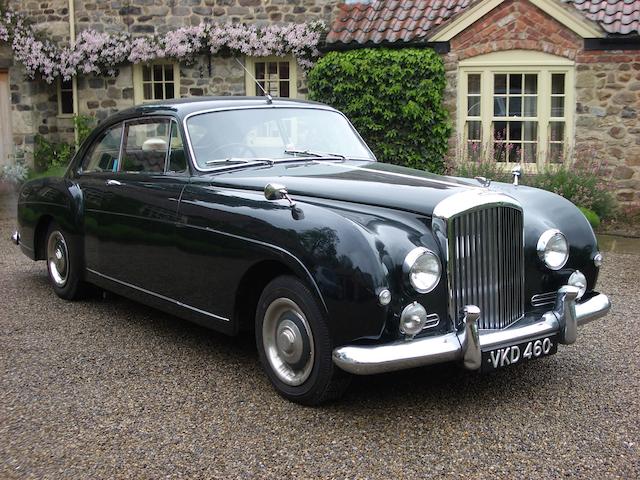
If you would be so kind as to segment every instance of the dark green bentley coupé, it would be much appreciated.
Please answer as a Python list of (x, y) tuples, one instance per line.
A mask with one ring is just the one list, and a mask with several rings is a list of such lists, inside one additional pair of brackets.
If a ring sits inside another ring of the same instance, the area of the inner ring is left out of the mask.
[(518, 171), (514, 171), (514, 184), (447, 177), (380, 163), (342, 113), (319, 103), (264, 98), (225, 97), (171, 102), (142, 106), (118, 113), (101, 124), (80, 148), (63, 178), (36, 179), (25, 184), (18, 199), (18, 229), (12, 238), (32, 260), (46, 260), (52, 287), (61, 298), (76, 299), (92, 284), (228, 334), (254, 330), (260, 360), (275, 389), (287, 399), (314, 405), (342, 394), (352, 374), (372, 374), (445, 362), (458, 362), (469, 370), (489, 371), (556, 353), (558, 345), (576, 342), (577, 326), (607, 314), (610, 300), (595, 289), (602, 258), (590, 224), (573, 204), (552, 193), (517, 185)]

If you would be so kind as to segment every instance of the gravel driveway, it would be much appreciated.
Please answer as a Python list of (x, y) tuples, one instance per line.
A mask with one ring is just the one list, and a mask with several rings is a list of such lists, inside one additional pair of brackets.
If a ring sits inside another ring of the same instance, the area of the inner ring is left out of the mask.
[(599, 288), (611, 296), (614, 307), (609, 317), (581, 328), (576, 345), (560, 348), (558, 355), (483, 376), (446, 366), (356, 379), (342, 401), (316, 409), (297, 406), (278, 397), (261, 371), (251, 337), (232, 339), (118, 297), (71, 303), (58, 299), (48, 285), (44, 262), (30, 262), (8, 240), (16, 216), (9, 196), (0, 198), (0, 478), (231, 478), (235, 477), (272, 478), (421, 478), (443, 474), (449, 477), (555, 478), (562, 476), (589, 478), (640, 478), (640, 344), (639, 255), (608, 253)]

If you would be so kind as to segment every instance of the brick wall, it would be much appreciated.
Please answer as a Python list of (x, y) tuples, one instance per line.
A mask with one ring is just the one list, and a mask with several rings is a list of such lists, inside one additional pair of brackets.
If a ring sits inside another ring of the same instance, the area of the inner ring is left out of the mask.
[[(624, 204), (640, 205), (640, 124), (637, 119), (640, 108), (640, 51), (603, 51), (591, 52), (583, 51), (584, 40), (526, 0), (512, 0), (503, 3), (484, 17), (452, 39), (450, 52), (444, 56), (447, 80), (446, 104), (455, 127), (457, 111), (457, 61), (488, 53), (516, 49), (540, 51), (576, 61), (576, 101), (574, 157), (580, 158), (584, 156), (595, 159), (608, 165), (619, 201)], [(450, 141), (449, 156), (455, 155), (459, 133), (454, 131)]]

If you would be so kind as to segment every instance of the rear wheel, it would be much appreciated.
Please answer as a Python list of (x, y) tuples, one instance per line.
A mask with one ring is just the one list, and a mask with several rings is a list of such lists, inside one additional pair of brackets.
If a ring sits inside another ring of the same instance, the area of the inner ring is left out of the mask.
[(350, 376), (333, 365), (332, 351), (328, 328), (323, 314), (312, 294), (304, 284), (294, 277), (283, 276), (275, 279), (266, 286), (260, 298), (256, 314), (256, 342), (262, 364), (269, 378), (276, 389), (283, 397), (295, 402), (308, 405), (314, 405), (340, 397), (349, 384)]
[(82, 271), (81, 254), (72, 237), (66, 234), (56, 223), (52, 223), (49, 227), (46, 238), (46, 256), (48, 275), (54, 290), (57, 295), (63, 299), (72, 300), (81, 297), (84, 293), (86, 289), (85, 283), (82, 279)]

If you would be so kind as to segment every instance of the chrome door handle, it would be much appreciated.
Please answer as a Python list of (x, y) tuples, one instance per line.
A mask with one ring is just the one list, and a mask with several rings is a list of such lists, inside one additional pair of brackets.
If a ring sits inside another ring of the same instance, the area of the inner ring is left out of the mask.
[(110, 179), (109, 178), (106, 182), (106, 185), (109, 186), (121, 186), (124, 184), (120, 182), (121, 181)]

